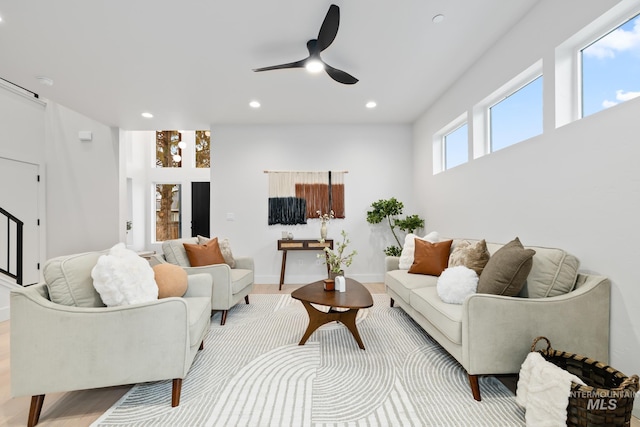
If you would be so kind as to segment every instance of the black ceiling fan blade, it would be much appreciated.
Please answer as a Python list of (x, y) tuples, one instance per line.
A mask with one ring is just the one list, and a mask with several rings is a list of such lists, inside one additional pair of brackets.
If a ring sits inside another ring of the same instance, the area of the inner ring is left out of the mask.
[(317, 39), (317, 47), (320, 52), (330, 46), (336, 37), (339, 25), (340, 15), (339, 7), (332, 3), (327, 13), (319, 32)]
[(306, 59), (298, 61), (295, 62), (277, 65), (253, 69), (254, 72), (258, 72), (265, 71), (281, 69), (294, 68), (303, 68), (305, 65)]
[(325, 69), (329, 76), (336, 81), (340, 83), (349, 85), (357, 83), (360, 80), (343, 71), (332, 67), (326, 64), (325, 65)]

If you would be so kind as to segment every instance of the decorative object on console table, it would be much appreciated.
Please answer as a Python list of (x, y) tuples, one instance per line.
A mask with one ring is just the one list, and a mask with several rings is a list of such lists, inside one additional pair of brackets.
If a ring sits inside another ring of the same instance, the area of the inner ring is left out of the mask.
[[(280, 291), (284, 282), (287, 253), (290, 250), (304, 251), (311, 250), (322, 251), (326, 248), (333, 249), (333, 239), (328, 239), (321, 241), (314, 239), (294, 239), (292, 235), (290, 239), (281, 239), (277, 241), (277, 249), (283, 252), (279, 288)], [(327, 273), (329, 269), (327, 265)]]
[(346, 282), (345, 277), (341, 275), (342, 276), (337, 276), (335, 279), (335, 289), (340, 292), (346, 292)]
[[(345, 256), (345, 251), (350, 241), (347, 237), (347, 233), (342, 229), (341, 234), (343, 239), (341, 243), (339, 243), (335, 252), (334, 253), (333, 248), (325, 247), (324, 250), (325, 254), (324, 261), (327, 265), (329, 270), (329, 275), (334, 272), (334, 276), (343, 275), (343, 266), (348, 267), (352, 264), (353, 258), (358, 252), (354, 250)], [(319, 259), (323, 255), (318, 255)]]
[(334, 218), (334, 211), (332, 210), (328, 213), (323, 214), (320, 210), (317, 210), (318, 217), (321, 221), (321, 226), (320, 230), (321, 240), (322, 240), (326, 239), (327, 235), (327, 222)]

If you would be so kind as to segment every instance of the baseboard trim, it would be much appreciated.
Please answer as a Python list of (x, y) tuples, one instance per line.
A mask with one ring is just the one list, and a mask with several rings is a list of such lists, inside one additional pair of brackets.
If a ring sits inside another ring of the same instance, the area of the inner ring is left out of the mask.
[[(286, 275), (285, 284), (306, 284), (326, 278), (316, 274), (317, 275)], [(363, 283), (380, 283), (384, 281), (384, 276), (379, 274), (347, 274), (345, 276)], [(262, 284), (279, 284), (280, 277), (275, 275), (262, 275), (254, 277), (254, 282)]]

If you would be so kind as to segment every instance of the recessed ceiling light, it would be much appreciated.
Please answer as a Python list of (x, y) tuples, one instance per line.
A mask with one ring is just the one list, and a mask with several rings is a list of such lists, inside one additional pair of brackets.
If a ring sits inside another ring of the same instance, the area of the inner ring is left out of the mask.
[(432, 21), (433, 23), (438, 24), (444, 21), (445, 18), (444, 15), (440, 14), (436, 14), (438, 15), (433, 16)]
[(250, 107), (255, 108), (259, 108), (261, 106), (260, 102), (259, 102), (255, 100), (254, 100), (249, 103)]
[(144, 112), (140, 115), (142, 115), (142, 117), (147, 118), (153, 118), (153, 114), (152, 114), (148, 112)]
[(43, 76), (39, 76), (35, 78), (43, 85), (47, 86), (51, 86), (53, 85), (53, 81), (51, 78)]
[(371, 109), (375, 108), (377, 105), (378, 104), (374, 101), (370, 101), (365, 104), (366, 108)]

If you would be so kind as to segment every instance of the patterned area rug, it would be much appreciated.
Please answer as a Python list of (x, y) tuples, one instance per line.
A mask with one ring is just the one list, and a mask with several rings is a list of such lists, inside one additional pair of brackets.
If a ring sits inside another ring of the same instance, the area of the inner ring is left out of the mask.
[(400, 309), (389, 307), (389, 296), (375, 293), (373, 307), (359, 312), (357, 325), (366, 349), (362, 351), (344, 325), (333, 322), (318, 329), (303, 346), (297, 345), (307, 326), (308, 316), (301, 303), (287, 295), (257, 295), (250, 295), (251, 305), (239, 304), (229, 311), (225, 327), (219, 325), (219, 313), (213, 317), (210, 331), (183, 384), (180, 406), (171, 409), (171, 380), (137, 385), (98, 420), (92, 426), (315, 426), (524, 426), (524, 411), (515, 404), (515, 396), (494, 377), (480, 377), (482, 402), (476, 402), (472, 397), (466, 374), (459, 364)]

